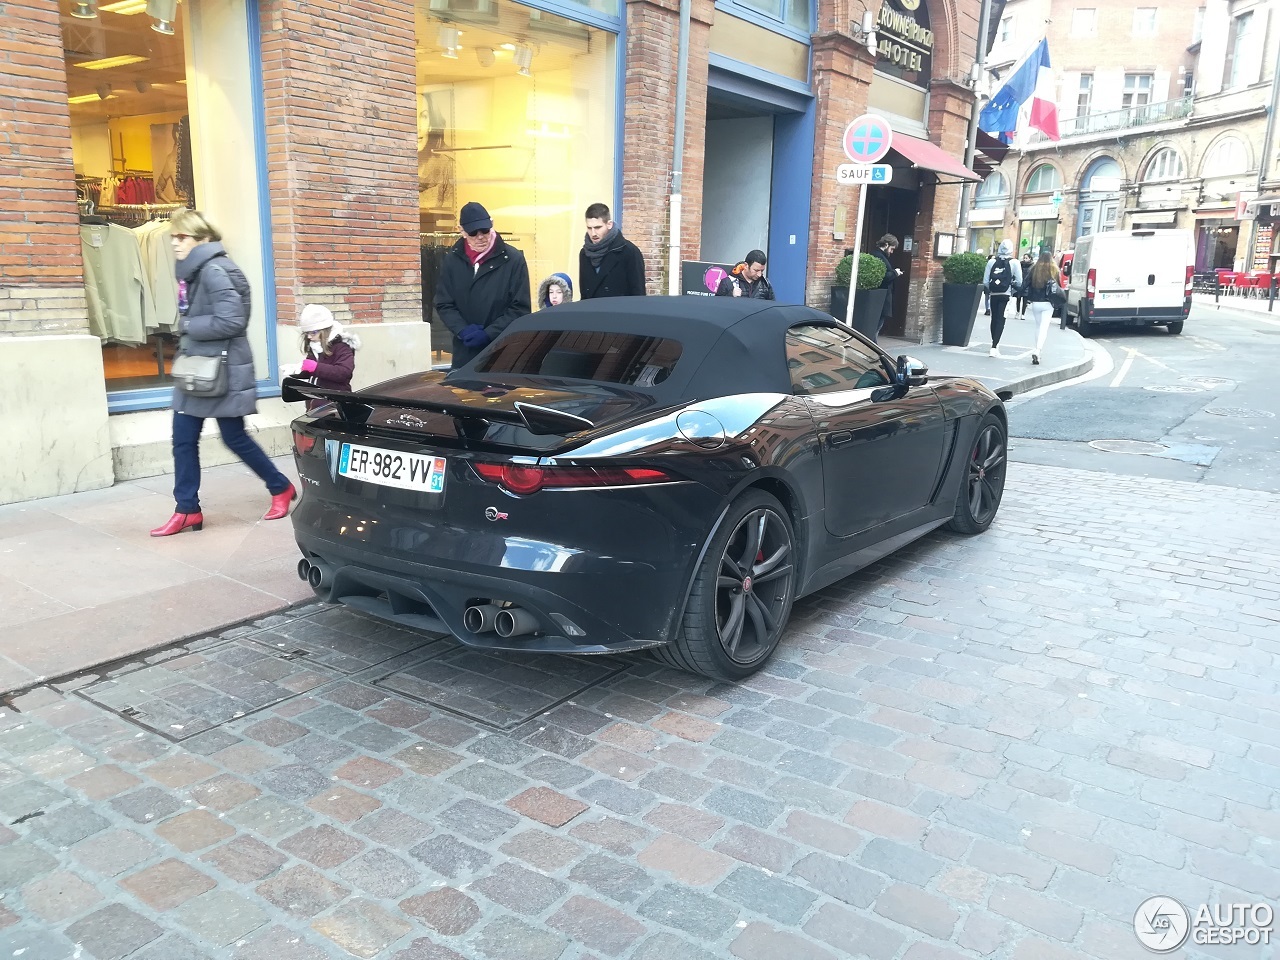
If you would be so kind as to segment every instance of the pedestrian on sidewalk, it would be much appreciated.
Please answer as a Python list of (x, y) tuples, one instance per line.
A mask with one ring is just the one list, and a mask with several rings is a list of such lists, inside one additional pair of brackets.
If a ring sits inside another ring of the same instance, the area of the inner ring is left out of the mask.
[(1037, 326), (1036, 343), (1031, 356), (1032, 365), (1038, 365), (1054, 308), (1054, 301), (1061, 297), (1061, 275), (1048, 248), (1042, 250), (1024, 285), (1024, 290), (1027, 301), (1027, 308), (1032, 320)]
[(609, 207), (603, 203), (593, 203), (585, 211), (586, 233), (579, 260), (579, 289), (582, 300), (606, 297), (636, 296), (646, 295), (644, 258), (637, 246), (625, 238), (612, 219)]
[(570, 277), (564, 273), (554, 273), (543, 280), (539, 287), (537, 299), (537, 310), (543, 310), (563, 304), (571, 302), (573, 298), (573, 289)]
[[(325, 389), (350, 392), (354, 372), (355, 352), (362, 346), (358, 335), (347, 331), (337, 322), (328, 308), (318, 304), (308, 304), (302, 310), (299, 321), (304, 359), (299, 363), (281, 367), (284, 376), (305, 377), (312, 385)], [(324, 405), (327, 401), (318, 397), (307, 400), (308, 411)]]
[(493, 220), (481, 204), (473, 201), (465, 204), (460, 211), (459, 226), (462, 236), (445, 256), (440, 268), (434, 300), (440, 318), (453, 334), (451, 370), (469, 362), (516, 319), (531, 313), (529, 273), (524, 253), (507, 243), (494, 228)]
[(891, 259), (898, 246), (898, 238), (891, 234), (885, 234), (878, 240), (876, 249), (871, 253), (882, 261), (885, 267), (885, 275), (879, 286), (887, 291), (877, 330), (877, 337), (888, 319), (893, 315), (893, 291), (896, 280), (902, 275), (902, 270), (894, 266)]
[(715, 293), (716, 297), (737, 297), (768, 300), (775, 300), (774, 292), (765, 274), (767, 258), (763, 251), (755, 249), (747, 253), (743, 261), (736, 266), (730, 275), (722, 278)]
[(251, 290), (244, 274), (225, 252), (219, 232), (196, 210), (182, 210), (173, 216), (169, 225), (179, 284), (179, 356), (221, 358), (224, 388), (218, 395), (193, 395), (180, 383), (174, 386), (173, 399), (174, 513), (166, 524), (150, 531), (152, 537), (170, 536), (187, 529), (202, 530), (203, 518), (198, 497), (200, 484), (199, 439), (205, 419), (216, 418), (223, 442), (264, 481), (272, 499), (263, 520), (284, 518), (297, 494), (291, 483), (245, 430), (244, 417), (256, 412), (256, 377), (247, 331), (251, 313)]
[[(1020, 320), (1025, 319), (1026, 303), (1026, 298), (1023, 290), (1020, 286), (1016, 293), (1016, 306), (1018, 318)], [(1020, 259), (1020, 267), (1022, 275), (1025, 279), (1029, 274), (1034, 264), (1033, 258), (1029, 252), (1025, 252)]]
[[(990, 300), (990, 291), (984, 285), (984, 304), (983, 315), (990, 315), (991, 311)], [(987, 259), (987, 264), (985, 269), (989, 272), (992, 263), (997, 254), (990, 254)]]
[(995, 257), (988, 261), (984, 277), (984, 289), (990, 300), (991, 347), (988, 355), (996, 358), (1000, 356), (998, 348), (1004, 329), (1006, 309), (1012, 292), (1021, 287), (1023, 279), (1019, 263), (1012, 259), (1014, 245), (1008, 240), (1002, 240)]

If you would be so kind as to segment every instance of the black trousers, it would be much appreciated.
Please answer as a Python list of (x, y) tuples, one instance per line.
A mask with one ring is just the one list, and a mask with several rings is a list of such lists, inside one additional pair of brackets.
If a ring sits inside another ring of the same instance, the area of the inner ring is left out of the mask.
[(1005, 314), (1010, 298), (1007, 294), (992, 294), (990, 298), (991, 330), (991, 340), (993, 348), (998, 346), (1005, 327)]

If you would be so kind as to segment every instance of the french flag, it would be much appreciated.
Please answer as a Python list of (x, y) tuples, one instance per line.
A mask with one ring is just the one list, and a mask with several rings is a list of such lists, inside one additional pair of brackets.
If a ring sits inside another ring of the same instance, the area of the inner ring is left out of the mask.
[(1055, 141), (1060, 139), (1056, 105), (1054, 101), (1054, 83), (1046, 37), (1015, 68), (1004, 85), (981, 111), (979, 117), (979, 128), (1006, 143), (1012, 143), (1020, 112), (1029, 101), (1028, 126), (1041, 132), (1049, 139)]

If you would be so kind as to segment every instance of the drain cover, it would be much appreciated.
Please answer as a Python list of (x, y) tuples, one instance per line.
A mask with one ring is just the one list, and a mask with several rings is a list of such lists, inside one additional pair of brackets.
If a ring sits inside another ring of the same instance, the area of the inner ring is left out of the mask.
[(416, 664), (376, 681), (375, 686), (457, 713), (497, 729), (508, 730), (630, 667), (627, 661), (613, 657), (578, 658), (552, 655), (513, 656), (463, 649)]
[(218, 725), (280, 703), (336, 679), (339, 675), (318, 665), (274, 655), (254, 644), (239, 639), (152, 665), (128, 665), (77, 691), (78, 695), (176, 743)]
[(1204, 412), (1212, 415), (1237, 418), (1271, 418), (1275, 416), (1271, 411), (1231, 407), (1206, 407)]
[(1170, 384), (1168, 385), (1149, 385), (1144, 387), (1147, 391), (1170, 393), (1194, 393), (1203, 391), (1203, 387), (1177, 384)]
[(1205, 377), (1194, 376), (1196, 377), (1183, 377), (1182, 379), (1188, 382), (1210, 390), (1232, 388), (1236, 385), (1236, 381), (1227, 378)]
[(1133, 454), (1157, 455), (1165, 452), (1168, 448), (1163, 444), (1153, 442), (1121, 439), (1111, 439), (1107, 440), (1096, 440), (1089, 443), (1091, 447), (1106, 452)]

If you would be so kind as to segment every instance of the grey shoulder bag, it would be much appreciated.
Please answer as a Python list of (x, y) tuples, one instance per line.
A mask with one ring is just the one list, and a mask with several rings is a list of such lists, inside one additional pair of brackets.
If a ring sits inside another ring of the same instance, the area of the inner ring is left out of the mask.
[(226, 395), (228, 388), (227, 350), (223, 349), (218, 356), (194, 356), (182, 353), (173, 360), (171, 374), (178, 388), (189, 396), (214, 398)]

